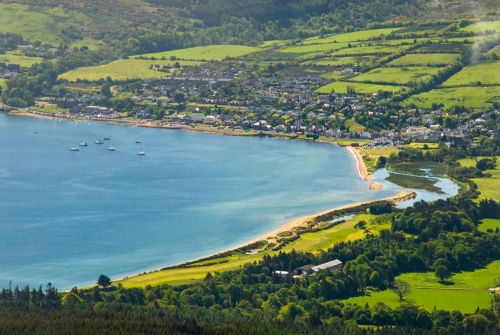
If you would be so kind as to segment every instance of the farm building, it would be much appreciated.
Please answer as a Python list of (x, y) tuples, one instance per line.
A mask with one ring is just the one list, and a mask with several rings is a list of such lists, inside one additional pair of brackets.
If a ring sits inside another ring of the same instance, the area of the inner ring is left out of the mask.
[(339, 260), (337, 259), (332, 261), (315, 266), (311, 269), (315, 272), (317, 272), (321, 270), (325, 270), (327, 269), (331, 271), (342, 271), (343, 267), (343, 263)]

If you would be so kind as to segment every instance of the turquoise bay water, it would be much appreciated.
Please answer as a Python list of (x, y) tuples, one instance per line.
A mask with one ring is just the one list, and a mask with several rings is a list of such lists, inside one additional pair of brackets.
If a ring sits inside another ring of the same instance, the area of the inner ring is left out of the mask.
[[(183, 131), (126, 127), (101, 123), (76, 122), (7, 116), (0, 113), (0, 277), (0, 286), (5, 287), (10, 283), (37, 287), (50, 282), (60, 289), (93, 284), (101, 273), (117, 278), (188, 261), (229, 249), (277, 228), (289, 219), (354, 202), (377, 199), (395, 194), (402, 189), (375, 177), (376, 181), (384, 184), (382, 191), (370, 191), (367, 183), (359, 177), (354, 157), (345, 149), (329, 144), (261, 138), (234, 137)], [(90, 145), (75, 152), (68, 150), (82, 142)], [(99, 145), (93, 142), (106, 137), (110, 139)], [(118, 148), (115, 152), (107, 151), (109, 145)], [(136, 155), (141, 150), (146, 152), (145, 156)]]

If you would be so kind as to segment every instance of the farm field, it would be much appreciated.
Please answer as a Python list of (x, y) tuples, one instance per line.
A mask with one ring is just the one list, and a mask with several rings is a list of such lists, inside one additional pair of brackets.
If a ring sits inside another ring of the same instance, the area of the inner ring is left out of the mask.
[(0, 78), (0, 87), (6, 87), (6, 79), (2, 78)]
[(494, 54), (499, 58), (500, 58), (500, 45), (498, 45), (496, 46), (490, 50), (485, 54), (483, 54), (487, 57), (493, 57), (493, 53)]
[(336, 34), (321, 38), (317, 37), (312, 37), (304, 40), (302, 44), (307, 44), (328, 43), (337, 42), (339, 43), (344, 42), (348, 42), (365, 41), (377, 37), (387, 35), (398, 29), (396, 28), (383, 28), (381, 29), (377, 29), (367, 30), (355, 32)]
[(460, 54), (446, 53), (440, 54), (426, 54), (425, 56), (421, 54), (408, 54), (401, 57), (389, 63), (388, 66), (397, 66), (395, 67), (404, 66), (414, 65), (427, 66), (444, 66), (454, 62), (460, 57)]
[(347, 66), (352, 66), (358, 64), (370, 63), (376, 58), (372, 56), (357, 56), (353, 57), (347, 56), (349, 57), (327, 57), (319, 59), (308, 61), (302, 64), (307, 65), (328, 66), (336, 67)]
[(433, 272), (417, 273), (407, 273), (399, 275), (396, 279), (408, 282), (411, 287), (422, 287), (465, 289), (487, 289), (491, 287), (495, 287), (498, 283), (500, 271), (500, 261), (494, 261), (486, 266), (485, 268), (478, 269), (474, 271), (465, 271), (458, 273), (454, 273), (453, 276), (445, 280), (445, 284), (440, 283), (438, 279), (435, 276)]
[[(500, 202), (500, 164), (497, 163), (495, 170), (486, 170), (485, 173), (489, 173), (492, 175), (491, 177), (475, 178), (472, 180), (478, 185), (478, 191), (481, 193), (478, 198), (477, 201), (484, 199), (493, 199)], [(472, 159), (468, 158), (459, 160), (460, 164), (465, 167), (475, 166), (476, 162), (485, 157), (479, 157)]]
[(492, 100), (496, 97), (500, 97), (500, 86), (482, 86), (480, 87), (464, 87), (442, 88), (434, 89), (431, 91), (418, 94), (411, 97), (405, 100), (404, 104), (408, 105), (412, 103), (421, 108), (431, 108), (432, 103), (443, 104), (445, 109), (457, 105), (462, 105), (469, 108), (490, 108), (492, 103), (487, 100)]
[(364, 83), (344, 82), (337, 81), (332, 83), (328, 84), (317, 89), (316, 92), (321, 93), (331, 93), (329, 92), (346, 93), (348, 86), (354, 88), (356, 92), (365, 93), (377, 93), (380, 91), (386, 91), (397, 92), (401, 91), (404, 87), (402, 86), (380, 85)]
[(461, 30), (465, 31), (478, 32), (483, 32), (486, 30), (496, 30), (498, 33), (500, 30), (500, 21), (485, 21), (483, 22), (478, 22), (467, 26), (461, 29)]
[(280, 52), (285, 53), (293, 53), (306, 54), (326, 52), (330, 52), (342, 49), (347, 47), (347, 43), (326, 43), (324, 44), (317, 44), (303, 45), (291, 46), (286, 48), (280, 49)]
[(200, 61), (207, 60), (222, 60), (227, 57), (237, 57), (261, 51), (262, 49), (254, 47), (239, 45), (212, 45), (210, 46), (205, 46), (174, 50), (170, 51), (137, 55), (131, 57), (140, 57), (140, 56), (149, 58), (154, 57), (158, 59), (165, 57), (165, 59), (170, 59), (171, 56), (175, 56), (177, 59), (194, 60)]
[(363, 220), (367, 222), (366, 228), (370, 230), (371, 233), (377, 235), (383, 229), (390, 229), (390, 222), (388, 221), (382, 224), (372, 223), (370, 222), (376, 218), (376, 215), (366, 214), (359, 214), (341, 224), (325, 230), (321, 231), (302, 234), (299, 239), (288, 244), (282, 249), (285, 252), (290, 252), (294, 249), (297, 251), (312, 252), (316, 252), (320, 250), (326, 250), (334, 246), (334, 244), (344, 241), (352, 241), (365, 238), (364, 230), (355, 228), (354, 227), (359, 221)]
[(391, 45), (375, 44), (371, 44), (373, 45), (354, 46), (351, 48), (347, 48), (340, 50), (335, 51), (330, 55), (335, 56), (345, 56), (364, 55), (387, 54), (389, 54), (405, 50), (411, 47), (411, 45)]
[(478, 226), (478, 230), (483, 232), (487, 232), (489, 229), (494, 230), (496, 230), (498, 227), (500, 230), (500, 219), (483, 219), (481, 224)]
[(364, 82), (384, 82), (388, 84), (406, 84), (411, 82), (420, 80), (424, 80), (430, 77), (438, 72), (440, 68), (418, 67), (404, 67), (400, 68), (392, 67), (386, 68), (378, 68), (362, 74), (361, 74), (349, 79), (352, 80)]
[(491, 60), (492, 61), (485, 61), (465, 67), (459, 72), (454, 75), (442, 84), (443, 87), (457, 86), (461, 85), (478, 86), (483, 86), (491, 84), (500, 84), (500, 60), (495, 61)]
[[(69, 71), (59, 76), (60, 79), (64, 79), (70, 81), (75, 81), (79, 78), (89, 80), (97, 80), (109, 76), (115, 80), (122, 80), (134, 78), (146, 79), (149, 78), (157, 78), (170, 75), (166, 72), (156, 71), (149, 69), (150, 64), (173, 65), (176, 61), (164, 60), (153, 60), (131, 59), (121, 59), (103, 65), (88, 67), (83, 67)], [(183, 61), (178, 62), (182, 65), (196, 65), (200, 62)]]
[(9, 52), (10, 53), (0, 54), (0, 62), (2, 62), (8, 64), (18, 64), (22, 66), (20, 67), (29, 67), (36, 63), (39, 63), (43, 61), (43, 59), (38, 57), (31, 57), (25, 56), (22, 54), (20, 54)]
[(38, 40), (43, 43), (47, 43), (56, 46), (64, 39), (60, 32), (62, 28), (76, 22), (83, 26), (92, 26), (93, 20), (82, 13), (69, 10), (63, 10), (58, 7), (49, 9), (45, 9), (19, 4), (12, 3), (10, 4), (0, 4), (0, 30), (3, 32), (8, 32), (20, 34), (26, 37), (33, 41)]
[[(490, 304), (490, 297), (488, 291), (478, 290), (421, 289), (412, 289), (411, 293), (405, 297), (405, 301), (415, 303), (423, 307), (430, 312), (435, 308), (452, 311), (457, 309), (463, 313), (472, 313), (478, 308), (489, 308)], [(357, 304), (362, 306), (368, 303), (371, 307), (374, 303), (382, 301), (393, 309), (400, 305), (399, 298), (395, 293), (389, 290), (377, 292), (368, 292), (368, 295), (355, 297), (343, 300), (344, 303), (348, 303)]]
[(417, 52), (427, 53), (431, 52), (446, 53), (461, 53), (463, 52), (473, 44), (468, 45), (463, 43), (463, 39), (459, 41), (461, 42), (439, 43), (434, 43), (426, 45), (423, 46), (417, 49)]

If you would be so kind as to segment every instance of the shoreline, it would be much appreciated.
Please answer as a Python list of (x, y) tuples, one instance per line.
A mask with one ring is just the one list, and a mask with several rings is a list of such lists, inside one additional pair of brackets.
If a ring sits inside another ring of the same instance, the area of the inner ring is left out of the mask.
[(407, 200), (416, 196), (416, 192), (412, 190), (401, 190), (395, 195), (379, 199), (367, 201), (362, 201), (331, 208), (318, 213), (303, 216), (287, 221), (277, 229), (236, 247), (226, 250), (227, 251), (234, 251), (243, 248), (260, 241), (276, 238), (278, 234), (284, 232), (307, 226), (307, 223), (314, 218), (333, 212), (373, 203), (381, 201), (398, 202)]
[[(328, 209), (318, 213), (303, 216), (292, 219), (282, 224), (279, 228), (236, 246), (224, 250), (218, 253), (230, 252), (247, 247), (259, 241), (265, 241), (271, 243), (279, 238), (278, 234), (288, 231), (292, 233), (299, 228), (306, 227), (310, 220), (322, 215), (336, 211), (369, 204), (374, 202), (383, 201), (397, 202), (406, 200), (415, 197), (415, 192), (411, 190), (403, 190), (394, 195), (379, 199), (352, 203)], [(35, 113), (23, 110), (18, 110), (12, 113), (8, 113), (11, 115), (49, 119), (63, 120), (80, 122), (81, 121), (87, 121), (107, 122), (113, 124), (125, 126), (132, 126), (150, 128), (173, 129), (208, 132), (216, 134), (239, 136), (237, 132), (233, 134), (216, 130), (210, 131), (203, 129), (180, 125), (160, 125), (149, 123), (141, 123), (137, 120), (97, 119), (73, 119)], [(373, 177), (368, 173), (366, 165), (358, 148), (346, 146), (347, 150), (352, 154), (356, 161), (359, 176), (366, 181), (371, 181)], [(193, 260), (168, 266), (167, 268), (178, 267), (187, 264), (198, 262), (208, 257), (213, 257), (219, 253), (197, 258)], [(371, 190), (380, 190), (383, 185), (373, 182), (367, 187)], [(119, 281), (128, 278), (137, 276), (137, 273), (114, 280)], [(159, 269), (145, 271), (148, 273), (162, 271)], [(338, 144), (334, 142), (329, 142), (333, 144)]]

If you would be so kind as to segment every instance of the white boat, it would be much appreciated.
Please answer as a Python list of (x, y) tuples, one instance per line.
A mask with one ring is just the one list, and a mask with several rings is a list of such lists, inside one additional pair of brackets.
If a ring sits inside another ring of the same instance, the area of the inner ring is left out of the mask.
[(96, 140), (95, 143), (98, 144), (102, 144), (104, 143), (100, 140)]
[(138, 155), (143, 156), (145, 155), (145, 152), (144, 151), (140, 151), (139, 153), (138, 151)]
[(73, 147), (69, 149), (72, 151), (77, 151), (81, 150), (77, 147)]
[(109, 146), (108, 151), (116, 151), (116, 148), (114, 147), (110, 147)]
[(79, 145), (79, 146), (86, 147), (88, 146), (87, 142), (81, 142)]

